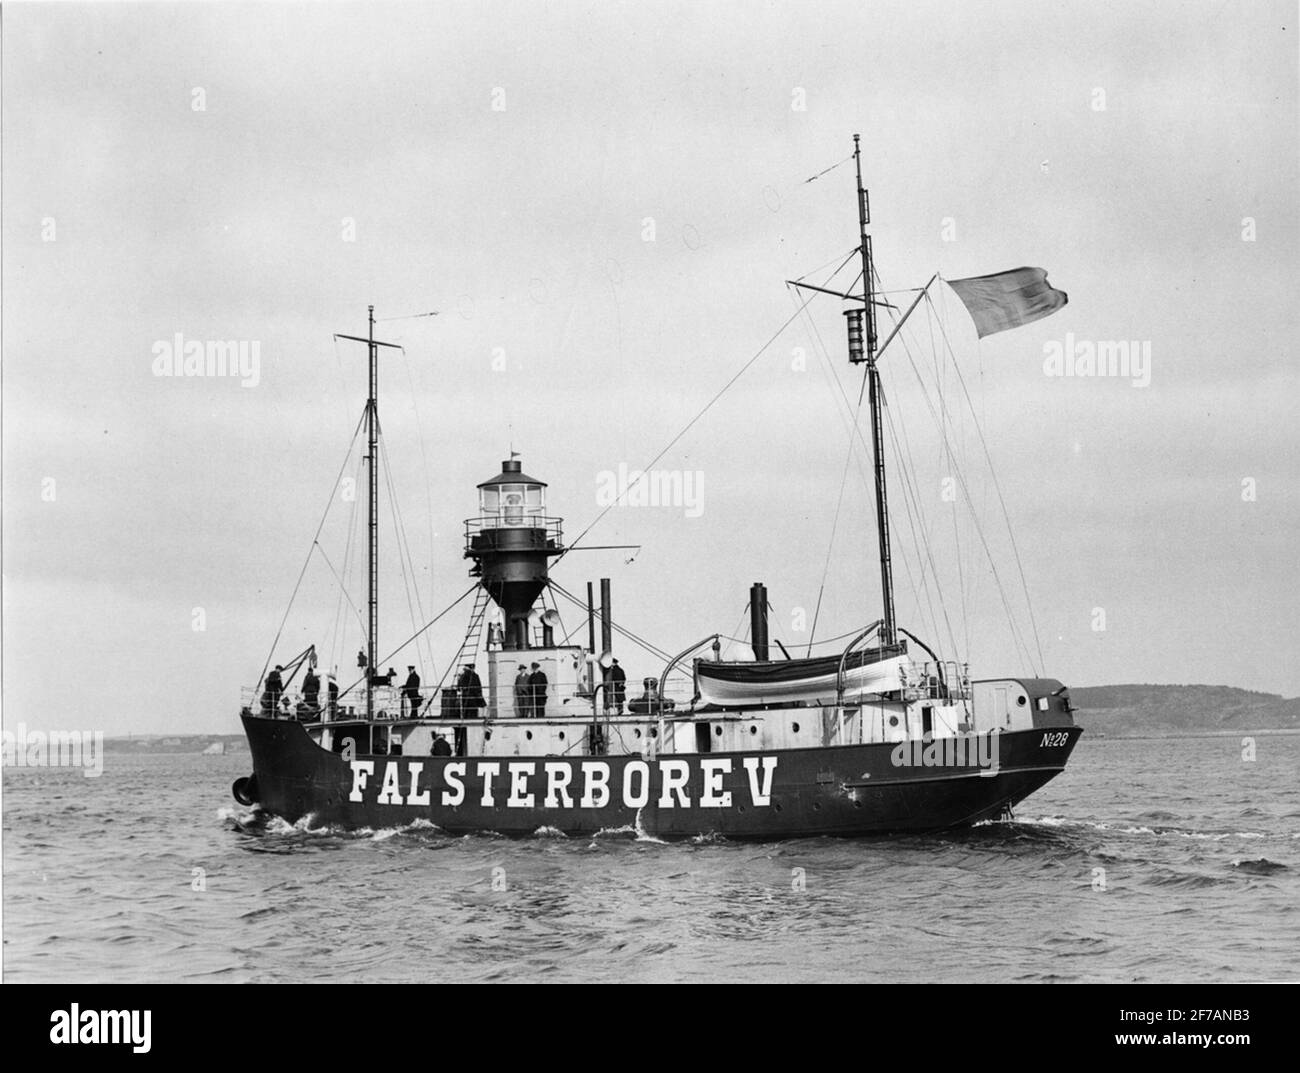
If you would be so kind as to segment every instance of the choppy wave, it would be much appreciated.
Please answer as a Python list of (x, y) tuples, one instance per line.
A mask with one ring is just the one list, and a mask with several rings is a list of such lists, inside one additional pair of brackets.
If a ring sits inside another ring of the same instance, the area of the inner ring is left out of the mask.
[(1244, 873), (1254, 875), (1269, 875), (1288, 870), (1289, 866), (1266, 858), (1260, 858), (1251, 860), (1236, 860), (1232, 861), (1232, 867)]

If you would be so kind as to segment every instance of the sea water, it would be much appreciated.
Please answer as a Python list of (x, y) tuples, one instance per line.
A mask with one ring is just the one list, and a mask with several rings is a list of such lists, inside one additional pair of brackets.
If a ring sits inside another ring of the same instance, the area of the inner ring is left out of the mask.
[(713, 837), (665, 844), (629, 828), (573, 839), (542, 828), (532, 838), (450, 837), (423, 822), (401, 829), (348, 832), (268, 819), (230, 799), (230, 782), (249, 771), (248, 755), (107, 753), (100, 778), (58, 768), (6, 768), (3, 791), (3, 977), (8, 981), (1246, 981), (1300, 979), (1300, 736), (1258, 735), (1250, 748), (1238, 737), (1091, 739), (1085, 734), (1066, 771), (1021, 805), (1014, 820), (939, 835), (736, 843)]

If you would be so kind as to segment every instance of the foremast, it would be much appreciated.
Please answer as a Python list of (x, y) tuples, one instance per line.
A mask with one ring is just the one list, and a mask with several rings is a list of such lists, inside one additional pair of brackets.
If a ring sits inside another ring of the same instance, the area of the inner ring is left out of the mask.
[(374, 305), (368, 305), (368, 334), (365, 338), (336, 333), (335, 338), (366, 343), (368, 348), (368, 396), (365, 415), (367, 430), (368, 522), (368, 619), (365, 678), (366, 718), (372, 721), (374, 714), (374, 678), (376, 670), (378, 615), (378, 473), (377, 354), (380, 346), (401, 349), (398, 344), (377, 341), (374, 337)]

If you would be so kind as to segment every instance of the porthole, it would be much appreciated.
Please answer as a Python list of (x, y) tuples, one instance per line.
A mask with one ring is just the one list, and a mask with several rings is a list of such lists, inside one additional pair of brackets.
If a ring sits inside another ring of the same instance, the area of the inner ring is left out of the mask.
[(820, 802), (813, 802), (813, 809), (816, 811), (820, 811), (822, 806)]
[(484, 733), (485, 740), (491, 740), (492, 736), (492, 731), (488, 728)]
[(526, 733), (526, 739), (531, 741), (533, 738), (533, 734), (531, 730), (527, 730)]
[(1027, 698), (1023, 695), (1017, 696), (1017, 705), (1024, 706), (1027, 702)]
[(657, 728), (650, 728), (649, 732), (651, 737), (657, 738)]
[(898, 724), (898, 717), (894, 715), (890, 715), (889, 724), (892, 727), (896, 727)]
[(715, 729), (715, 736), (721, 736), (723, 732), (721, 726), (717, 726)]
[(634, 731), (634, 737), (638, 738), (642, 737), (642, 732), (638, 727)]
[(757, 728), (755, 725), (751, 725), (750, 730), (751, 735), (757, 734)]
[(565, 732), (561, 730), (558, 734), (558, 738), (562, 741), (565, 740)]
[(797, 734), (800, 730), (800, 726), (798, 722), (792, 722), (792, 732)]

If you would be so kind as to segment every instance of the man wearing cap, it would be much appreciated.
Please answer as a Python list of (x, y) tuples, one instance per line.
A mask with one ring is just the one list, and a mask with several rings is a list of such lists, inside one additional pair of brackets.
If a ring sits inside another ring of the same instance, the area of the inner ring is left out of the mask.
[(423, 700), (419, 692), (421, 680), (413, 665), (408, 665), (408, 676), (402, 690), (402, 701), (408, 705), (408, 715), (413, 718), (417, 713)]
[(319, 712), (319, 694), (320, 686), (319, 679), (315, 673), (314, 669), (309, 666), (303, 681), (302, 692), (303, 702), (306, 707), (306, 714), (313, 719)]
[(544, 718), (547, 695), (548, 679), (537, 662), (531, 663), (532, 673), (528, 676), (532, 706), (532, 717), (537, 718)]
[(473, 664), (466, 664), (457, 682), (465, 716), (469, 718), (480, 718), (479, 710), (485, 707), (481, 680), (477, 674)]
[(626, 676), (617, 659), (613, 657), (608, 676), (609, 698), (609, 705), (614, 708), (615, 714), (622, 715), (626, 696)]
[(266, 687), (261, 702), (262, 710), (274, 713), (278, 707), (283, 689), (283, 684), (281, 676), (282, 665), (276, 665), (274, 669), (267, 677), (265, 683)]
[(527, 718), (532, 716), (531, 689), (529, 682), (528, 670), (525, 664), (519, 664), (516, 678), (514, 682), (514, 693), (515, 713), (517, 718)]

